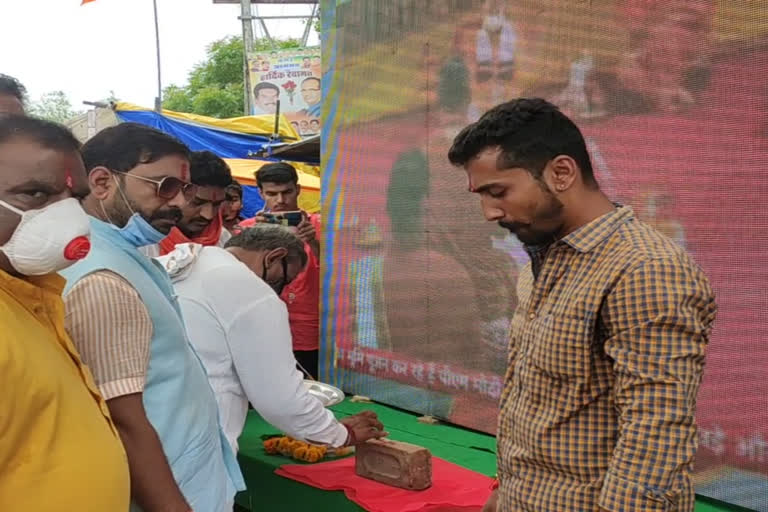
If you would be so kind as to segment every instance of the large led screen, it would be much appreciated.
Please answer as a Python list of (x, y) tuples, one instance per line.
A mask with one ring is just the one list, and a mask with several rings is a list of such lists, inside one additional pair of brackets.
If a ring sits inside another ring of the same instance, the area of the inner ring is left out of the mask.
[(539, 96), (557, 103), (585, 133), (601, 187), (616, 201), (633, 206), (637, 215), (689, 250), (710, 276), (720, 306), (698, 403), (700, 449), (697, 461), (698, 492), (760, 510), (768, 510), (768, 216), (768, 2), (757, 0), (330, 0), (323, 2), (323, 181), (322, 376), (346, 391), (493, 434), (506, 361), (507, 327), (516, 304), (515, 283), (528, 258), (516, 238), (483, 218), (477, 198), (468, 193), (465, 173), (451, 167), (445, 156), (455, 134), (493, 105), (518, 96)]

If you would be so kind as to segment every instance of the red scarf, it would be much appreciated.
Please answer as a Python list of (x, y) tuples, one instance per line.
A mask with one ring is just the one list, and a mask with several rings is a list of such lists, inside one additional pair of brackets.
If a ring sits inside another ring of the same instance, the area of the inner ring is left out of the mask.
[(223, 227), (223, 223), (221, 211), (219, 211), (218, 215), (198, 237), (191, 239), (186, 236), (176, 227), (172, 228), (167, 237), (159, 243), (160, 251), (161, 255), (165, 255), (173, 251), (176, 245), (186, 243), (194, 243), (206, 246), (213, 246), (217, 245), (220, 239)]

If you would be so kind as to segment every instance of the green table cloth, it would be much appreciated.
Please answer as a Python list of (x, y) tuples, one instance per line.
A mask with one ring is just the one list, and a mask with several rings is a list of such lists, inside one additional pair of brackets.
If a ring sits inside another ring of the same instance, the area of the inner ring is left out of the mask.
[[(250, 411), (242, 434), (239, 440), (239, 461), (248, 489), (237, 496), (238, 505), (251, 511), (297, 511), (330, 512), (363, 511), (360, 507), (347, 499), (342, 491), (326, 491), (314, 488), (274, 474), (275, 470), (282, 465), (297, 463), (283, 456), (273, 456), (266, 454), (262, 446), (262, 436), (280, 433), (254, 411)], [(432, 425), (418, 423), (417, 415), (378, 404), (359, 404), (347, 400), (331, 409), (339, 418), (368, 409), (376, 412), (390, 434), (391, 439), (407, 442), (426, 447), (436, 456), (488, 476), (493, 476), (496, 472), (495, 437), (444, 424)], [(733, 512), (747, 510), (704, 498), (698, 497), (695, 512)]]

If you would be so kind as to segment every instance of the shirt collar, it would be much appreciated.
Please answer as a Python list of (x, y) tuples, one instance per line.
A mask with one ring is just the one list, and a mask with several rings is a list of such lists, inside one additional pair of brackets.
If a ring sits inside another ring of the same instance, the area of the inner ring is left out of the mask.
[(543, 257), (554, 243), (564, 243), (579, 252), (586, 253), (594, 249), (624, 223), (634, 219), (634, 213), (631, 207), (616, 204), (616, 208), (610, 212), (601, 216), (576, 230), (556, 242), (538, 245), (525, 245), (524, 248), (532, 260)]
[(611, 235), (622, 225), (634, 219), (634, 213), (631, 207), (624, 206), (617, 204), (615, 209), (610, 212), (603, 215), (583, 226), (561, 239), (561, 242), (571, 247), (579, 252), (587, 253), (593, 250)]
[(66, 284), (66, 280), (58, 274), (50, 274), (42, 276), (35, 276), (15, 277), (0, 269), (0, 288), (12, 295), (23, 301), (34, 300), (39, 300), (42, 295), (51, 294), (60, 296)]
[(182, 280), (188, 276), (194, 264), (198, 259), (204, 247), (202, 244), (188, 243), (183, 243), (175, 246), (174, 250), (166, 255), (154, 259), (162, 265), (174, 283), (178, 281)]

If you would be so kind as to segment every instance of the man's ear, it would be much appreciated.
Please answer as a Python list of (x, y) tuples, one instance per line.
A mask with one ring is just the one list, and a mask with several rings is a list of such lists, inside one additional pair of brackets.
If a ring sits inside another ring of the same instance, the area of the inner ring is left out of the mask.
[(285, 247), (279, 247), (281, 248), (274, 249), (268, 253), (265, 257), (264, 261), (267, 268), (272, 265), (276, 261), (280, 259), (287, 257), (288, 251)]
[(88, 175), (88, 182), (91, 193), (95, 198), (101, 201), (107, 199), (110, 195), (112, 190), (115, 186), (115, 179), (112, 173), (105, 167), (100, 166), (92, 169)]
[(580, 178), (580, 170), (578, 165), (572, 157), (565, 155), (559, 155), (552, 159), (547, 165), (544, 172), (544, 180), (549, 186), (551, 190), (560, 193), (564, 192), (571, 188), (576, 181)]
[(297, 182), (296, 186), (297, 194), (298, 196), (301, 192), (301, 185)]

